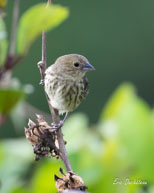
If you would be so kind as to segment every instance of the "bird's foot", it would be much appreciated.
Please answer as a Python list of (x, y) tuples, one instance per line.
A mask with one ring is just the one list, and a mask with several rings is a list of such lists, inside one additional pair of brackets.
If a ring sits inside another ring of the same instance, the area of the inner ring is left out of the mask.
[(58, 124), (54, 123), (51, 124), (51, 127), (56, 130), (60, 129), (64, 124), (64, 120), (61, 120)]
[(59, 121), (61, 122), (57, 123), (59, 124), (53, 123), (51, 124), (52, 128), (56, 130), (60, 129), (64, 124), (69, 114), (70, 113), (66, 113), (64, 119)]

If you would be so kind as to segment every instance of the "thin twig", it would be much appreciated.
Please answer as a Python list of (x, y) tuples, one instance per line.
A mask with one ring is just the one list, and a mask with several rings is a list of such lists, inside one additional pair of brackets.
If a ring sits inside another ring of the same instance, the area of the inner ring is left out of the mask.
[(48, 1), (47, 5), (51, 5), (52, 1), (53, 0), (48, 0)]
[[(67, 154), (65, 146), (65, 143), (63, 139), (63, 135), (61, 129), (62, 128), (58, 129), (57, 134), (58, 142), (59, 144), (60, 156), (62, 160), (67, 171), (72, 171), (72, 170)], [(46, 35), (44, 31), (42, 34), (42, 61), (38, 63), (38, 65), (40, 72), (42, 80), (43, 83), (44, 81), (44, 79), (46, 67)], [(52, 117), (53, 122), (56, 124), (58, 124), (60, 122), (60, 118), (57, 110), (53, 108), (52, 107), (49, 101), (47, 94), (45, 92), (46, 97), (49, 107)]]
[(12, 24), (11, 36), (10, 40), (10, 44), (9, 55), (13, 56), (15, 55), (16, 45), (16, 35), (18, 22), (19, 10), (19, 4), (20, 0), (15, 0), (14, 5), (13, 13)]
[(44, 84), (44, 78), (46, 67), (46, 36), (45, 32), (42, 32), (42, 61), (38, 62), (38, 66), (40, 71), (41, 77), (41, 84), (45, 85)]
[[(63, 139), (63, 135), (61, 129), (61, 127), (57, 132), (58, 143), (59, 143), (60, 156), (64, 164), (67, 171), (72, 171), (72, 170), (67, 154), (65, 146), (65, 143)], [(46, 35), (44, 31), (42, 34), (42, 61), (38, 63), (38, 66), (40, 70), (41, 75), (42, 83), (44, 82), (44, 78), (45, 74), (44, 73), (46, 69)], [(51, 113), (53, 122), (56, 124), (58, 124), (60, 122), (60, 118), (58, 112), (58, 111), (53, 108), (52, 107), (49, 101), (47, 94), (45, 93), (47, 101), (48, 101), (49, 108)], [(50, 0), (48, 0), (47, 6), (51, 4), (53, 2)]]
[(13, 69), (17, 63), (21, 60), (22, 56), (20, 56), (15, 60), (13, 59), (15, 59), (16, 43), (16, 36), (18, 23), (19, 11), (19, 4), (20, 0), (15, 0), (14, 3), (13, 12), (12, 21), (12, 25), (10, 37), (10, 43), (8, 56), (6, 58), (5, 62), (3, 66), (1, 66), (0, 71), (0, 80), (1, 82), (4, 78), (6, 74), (6, 72), (10, 73), (11, 75), (11, 69)]
[(44, 66), (43, 71), (44, 69), (43, 73), (43, 75), (46, 68), (46, 35), (44, 31), (42, 34), (42, 61), (44, 64)]
[[(63, 162), (67, 171), (70, 172), (68, 171), (72, 171), (72, 168), (70, 163), (68, 157), (65, 146), (65, 143), (63, 139), (63, 136), (61, 128), (59, 130), (58, 128), (57, 135), (59, 145), (60, 153), (61, 153), (60, 155)], [(57, 124), (60, 122), (60, 119), (58, 111), (55, 109), (53, 109), (52, 114), (52, 118), (54, 123)]]
[(0, 81), (2, 80), (5, 75), (5, 73), (9, 71), (10, 74), (11, 72), (11, 71), (15, 66), (22, 58), (22, 56), (18, 56), (16, 60), (15, 58), (16, 44), (17, 27), (18, 25), (19, 9), (19, 4), (20, 0), (15, 0), (14, 3), (13, 12), (12, 21), (12, 25), (10, 37), (10, 42), (9, 51), (8, 55), (4, 64), (0, 69)]

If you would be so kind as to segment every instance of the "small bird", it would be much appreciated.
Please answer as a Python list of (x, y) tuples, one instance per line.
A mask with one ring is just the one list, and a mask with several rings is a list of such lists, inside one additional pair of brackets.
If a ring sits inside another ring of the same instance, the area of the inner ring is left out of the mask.
[(75, 110), (86, 96), (88, 93), (89, 88), (88, 84), (88, 80), (85, 75), (86, 75), (86, 72), (91, 70), (95, 70), (95, 68), (88, 62), (87, 58), (81, 55), (75, 54), (68, 54), (70, 55), (65, 55), (60, 57), (56, 60), (54, 64), (48, 67), (45, 72), (44, 85), (45, 91), (49, 99), (50, 104), (53, 108), (58, 110), (59, 114), (67, 113), (65, 115), (64, 121), (65, 120), (69, 112), (71, 112)]

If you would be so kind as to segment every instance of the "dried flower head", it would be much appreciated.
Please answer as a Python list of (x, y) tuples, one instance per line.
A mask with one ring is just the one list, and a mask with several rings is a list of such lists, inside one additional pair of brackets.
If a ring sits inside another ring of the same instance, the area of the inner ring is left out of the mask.
[(64, 190), (63, 193), (87, 193), (85, 191), (77, 190)]
[(38, 160), (39, 158), (44, 156), (49, 157), (50, 155), (55, 157), (58, 158), (59, 158), (59, 149), (57, 139), (56, 130), (47, 123), (44, 119), (42, 115), (36, 115), (37, 117), (37, 123), (36, 123), (29, 119), (28, 126), (28, 128), (25, 128), (25, 133), (26, 137), (30, 142), (33, 146), (34, 150), (35, 155), (36, 153), (36, 158), (34, 159)]
[(65, 174), (64, 173), (62, 169), (60, 169), (60, 171), (63, 176), (61, 177), (59, 177), (55, 175), (55, 177), (56, 187), (59, 193), (63, 193), (69, 191), (69, 190), (73, 190), (85, 192), (85, 191), (87, 188), (87, 186), (84, 186), (84, 182), (81, 177), (77, 175), (73, 172), (69, 172)]

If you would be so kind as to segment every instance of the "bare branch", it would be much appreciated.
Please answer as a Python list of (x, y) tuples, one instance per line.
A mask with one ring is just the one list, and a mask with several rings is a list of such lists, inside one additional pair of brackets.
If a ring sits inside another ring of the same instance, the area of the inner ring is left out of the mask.
[[(65, 143), (63, 139), (63, 135), (61, 129), (62, 128), (58, 129), (57, 134), (58, 142), (59, 144), (60, 156), (64, 164), (67, 171), (72, 171), (72, 170), (67, 154), (65, 146)], [(46, 35), (44, 31), (42, 34), (42, 61), (38, 63), (39, 71), (40, 69), (41, 79), (42, 79), (41, 82), (44, 86), (44, 81), (46, 66)], [(47, 94), (45, 93), (47, 101), (48, 101), (49, 108), (51, 113), (53, 122), (56, 124), (58, 124), (60, 122), (60, 118), (57, 110), (52, 108), (52, 107), (49, 101)]]
[(1, 82), (4, 77), (5, 79), (5, 75), (8, 70), (11, 75), (11, 71), (10, 71), (22, 58), (22, 56), (20, 56), (15, 60), (14, 61), (15, 56), (16, 46), (16, 36), (18, 23), (19, 9), (19, 4), (20, 0), (15, 0), (13, 10), (12, 25), (10, 41), (10, 46), (8, 55), (4, 64), (1, 68), (0, 66), (0, 80)]
[[(65, 145), (63, 138), (63, 136), (61, 128), (59, 130), (58, 128), (57, 135), (58, 139), (59, 147), (61, 153), (60, 155), (63, 162), (67, 171), (67, 172), (72, 171), (71, 165), (68, 158), (66, 150)], [(52, 112), (52, 118), (54, 123), (58, 124), (60, 121), (59, 115), (57, 110), (55, 109), (53, 109)]]
[(47, 6), (50, 5), (51, 5), (52, 1), (53, 0), (48, 0)]
[[(46, 66), (46, 35), (44, 31), (42, 34), (42, 59), (43, 65), (44, 63), (43, 69), (45, 72)], [(43, 71), (43, 73), (44, 73), (44, 72)]]
[(18, 22), (19, 10), (19, 4), (20, 0), (15, 0), (14, 5), (13, 13), (12, 24), (11, 36), (10, 40), (10, 44), (9, 55), (13, 56), (15, 55), (16, 45), (16, 35)]
[(42, 61), (38, 62), (38, 67), (40, 71), (41, 77), (41, 82), (40, 83), (44, 85), (44, 77), (45, 73), (44, 75), (46, 68), (46, 36), (45, 32), (42, 32)]

